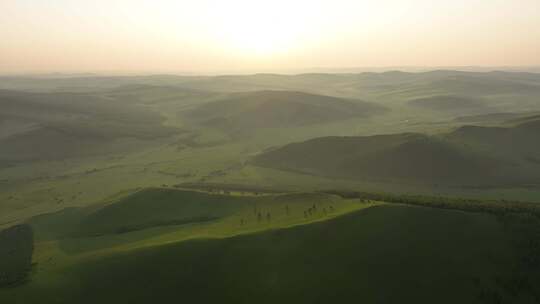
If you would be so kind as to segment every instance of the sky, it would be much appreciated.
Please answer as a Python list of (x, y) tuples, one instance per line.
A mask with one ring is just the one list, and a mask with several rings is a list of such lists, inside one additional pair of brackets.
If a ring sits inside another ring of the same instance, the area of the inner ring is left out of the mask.
[(540, 66), (540, 0), (273, 0), (10, 0), (0, 0), (0, 74), (41, 73), (113, 72), (118, 73), (191, 73), (256, 72), (318, 68), (393, 67), (398, 66), (423, 67), (452, 66)]

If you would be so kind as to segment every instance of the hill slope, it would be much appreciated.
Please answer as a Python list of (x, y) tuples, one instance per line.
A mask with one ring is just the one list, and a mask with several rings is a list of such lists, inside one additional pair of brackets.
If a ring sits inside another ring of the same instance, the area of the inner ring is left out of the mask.
[(403, 181), (415, 183), (461, 185), (484, 185), (522, 183), (537, 183), (540, 179), (537, 166), (540, 162), (540, 145), (536, 138), (539, 130), (540, 120), (532, 120), (510, 128), (480, 127), (462, 127), (453, 132), (438, 137), (415, 134), (404, 134), (364, 137), (326, 137), (288, 145), (256, 156), (254, 160), (255, 165), (325, 176), (345, 178), (390, 181)]
[(279, 149), (261, 154), (255, 158), (255, 164), (262, 166), (308, 173), (312, 174), (345, 178), (379, 180), (406, 180), (410, 182), (436, 182), (455, 183), (462, 182), (468, 178), (472, 181), (490, 176), (487, 170), (492, 163), (481, 159), (473, 154), (461, 151), (450, 145), (438, 139), (417, 134), (399, 134), (365, 137), (330, 137), (315, 139), (302, 143), (288, 145)]
[(483, 114), (495, 111), (485, 102), (481, 100), (472, 98), (448, 95), (438, 95), (436, 96), (428, 97), (411, 100), (407, 103), (412, 106), (448, 114), (459, 114), (468, 113), (466, 115)]
[(489, 151), (485, 153), (490, 153), (517, 160), (525, 160), (534, 161), (535, 159), (540, 160), (540, 143), (537, 139), (540, 129), (540, 119), (535, 116), (524, 119), (517, 120), (517, 125), (510, 127), (489, 127), (467, 126), (462, 127), (446, 135), (446, 139), (454, 143), (467, 145), (481, 151)]
[(16, 225), (0, 232), (0, 288), (20, 284), (24, 282), (31, 269), (33, 249), (33, 233), (32, 228), (28, 225)]
[(291, 127), (332, 122), (355, 117), (368, 117), (383, 112), (384, 108), (370, 103), (359, 101), (353, 101), (334, 97), (289, 91), (258, 91), (254, 92), (230, 94), (226, 98), (205, 104), (186, 112), (182, 115), (187, 119), (203, 125), (221, 128), (229, 130), (239, 130), (253, 128)]
[(0, 90), (0, 152), (0, 167), (5, 164), (36, 160), (56, 160), (70, 157), (102, 154), (111, 150), (121, 150), (131, 145), (125, 142), (117, 143), (118, 140), (127, 140), (131, 143), (152, 140), (169, 136), (175, 133), (175, 129), (161, 125), (164, 119), (157, 113), (129, 103), (121, 103), (96, 94), (76, 93), (34, 93)]
[[(356, 209), (365, 206), (354, 201), (350, 202), (333, 195), (321, 193), (310, 193), (251, 195), (231, 195), (167, 188), (149, 188), (137, 191), (109, 204), (92, 206), (81, 208), (70, 208), (54, 213), (37, 216), (29, 220), (29, 224), (33, 227), (39, 240), (52, 240), (70, 238), (77, 239), (113, 236), (160, 227), (169, 227), (181, 229), (193, 224), (201, 228), (208, 234), (213, 224), (220, 231), (233, 230), (260, 229), (261, 222), (276, 226), (300, 223), (321, 217), (334, 216), (351, 209)], [(315, 205), (320, 207), (316, 217), (306, 217), (303, 211)], [(328, 208), (328, 213), (323, 213), (323, 208)], [(197, 231), (191, 230), (193, 236)], [(330, 212), (330, 204), (334, 212)]]
[(122, 302), (137, 303), (182, 301), (206, 303), (342, 303), (354, 302), (383, 303), (482, 303), (495, 297), (516, 303), (520, 300), (530, 300), (530, 291), (520, 289), (514, 295), (503, 287), (509, 282), (514, 261), (512, 248), (500, 222), (494, 216), (426, 208), (399, 206), (378, 206), (326, 221), (279, 230), (272, 230), (224, 239), (198, 239), (100, 256), (65, 265), (46, 288), (41, 288), (38, 280), (19, 289), (0, 291), (0, 299), (10, 300), (17, 299), (29, 303), (115, 303)]

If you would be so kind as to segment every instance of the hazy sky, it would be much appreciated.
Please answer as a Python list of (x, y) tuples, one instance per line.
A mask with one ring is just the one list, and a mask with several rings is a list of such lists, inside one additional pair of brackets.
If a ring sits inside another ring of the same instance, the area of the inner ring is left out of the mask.
[(266, 1), (246, 0), (0, 0), (0, 73), (57, 72), (189, 72), (254, 71), (324, 67), (399, 66), (499, 66), (540, 65), (540, 0), (326, 0), (270, 0)]

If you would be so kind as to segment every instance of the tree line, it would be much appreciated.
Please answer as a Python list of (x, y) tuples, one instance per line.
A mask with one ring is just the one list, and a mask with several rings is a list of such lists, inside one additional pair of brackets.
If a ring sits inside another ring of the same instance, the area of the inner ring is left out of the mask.
[(329, 194), (337, 195), (343, 198), (382, 201), (392, 203), (397, 203), (447, 209), (452, 209), (473, 212), (481, 212), (502, 215), (510, 213), (528, 213), (540, 217), (540, 203), (524, 202), (520, 201), (498, 200), (486, 200), (437, 196), (411, 195), (403, 195), (384, 193), (379, 193), (343, 190), (329, 190), (321, 192)]

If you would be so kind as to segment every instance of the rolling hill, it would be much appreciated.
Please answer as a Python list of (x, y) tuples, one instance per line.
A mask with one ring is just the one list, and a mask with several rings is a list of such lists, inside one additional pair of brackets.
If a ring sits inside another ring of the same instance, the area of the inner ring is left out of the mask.
[(86, 215), (77, 226), (75, 234), (79, 236), (85, 236), (109, 234), (123, 233), (161, 226), (180, 225), (213, 221), (232, 215), (236, 211), (248, 205), (247, 199), (215, 195), (209, 195), (204, 193), (184, 191), (169, 191), (161, 189), (147, 189), (138, 192), (116, 203), (102, 208)]
[(259, 212), (266, 217), (269, 212), (274, 222), (305, 221), (302, 211), (316, 204), (321, 206), (334, 203), (336, 214), (345, 204), (337, 196), (321, 193), (310, 193), (250, 195), (232, 195), (167, 188), (149, 188), (137, 191), (109, 204), (98, 204), (80, 208), (68, 208), (55, 213), (45, 214), (31, 218), (28, 222), (35, 230), (37, 238), (43, 240), (108, 236), (112, 236), (161, 227), (182, 227), (192, 225), (213, 225), (224, 226), (231, 225), (237, 228), (241, 217), (246, 221), (244, 229), (259, 222), (257, 218)]
[(434, 96), (415, 99), (408, 102), (409, 105), (416, 107), (453, 115), (466, 113), (469, 115), (490, 113), (495, 111), (484, 101), (477, 99), (466, 97), (447, 95), (437, 95), (439, 96)]
[(537, 183), (540, 179), (537, 169), (540, 145), (536, 139), (539, 130), (540, 120), (531, 120), (513, 127), (486, 127), (464, 126), (450, 133), (439, 136), (427, 136), (419, 134), (402, 134), (361, 137), (325, 137), (292, 144), (262, 153), (254, 158), (254, 164), (261, 166), (331, 177), (384, 181), (398, 181), (412, 183), (454, 185), (493, 185), (523, 183)]
[(533, 96), (540, 93), (540, 77), (538, 73), (494, 71), (490, 72), (471, 72), (451, 70), (435, 70), (424, 72), (406, 72), (400, 71), (345, 73), (307, 73), (294, 75), (270, 74), (203, 76), (182, 76), (172, 75), (85, 77), (45, 77), (41, 78), (9, 77), (0, 77), (0, 89), (54, 91), (93, 91), (133, 85), (178, 87), (188, 89), (219, 92), (231, 92), (272, 90), (299, 91), (361, 99), (370, 96), (381, 94), (396, 97), (403, 95), (408, 99), (431, 95), (487, 96), (501, 94), (526, 95)]
[(214, 127), (226, 130), (247, 130), (255, 128), (265, 128), (292, 127), (333, 122), (353, 118), (366, 118), (384, 112), (384, 108), (372, 103), (348, 100), (334, 97), (289, 91), (258, 91), (256, 92), (238, 93), (232, 94), (220, 100), (204, 104), (183, 113), (183, 117), (200, 125)]
[(33, 229), (28, 225), (16, 225), (0, 232), (0, 288), (8, 286), (13, 286), (24, 283), (27, 279), (27, 277), (31, 270), (32, 256), (34, 248)]
[[(53, 264), (45, 261), (30, 283), (19, 288), (0, 290), (0, 299), (8, 301), (20, 300), (25, 303), (139, 303), (176, 301), (180, 296), (183, 301), (207, 303), (249, 303), (255, 301), (262, 303), (342, 303), (354, 301), (386, 303), (483, 303), (498, 299), (516, 303), (533, 301), (537, 288), (531, 278), (522, 278), (531, 288), (524, 284), (514, 286), (520, 279), (514, 272), (519, 260), (503, 224), (493, 215), (398, 205), (383, 205), (365, 209), (327, 220), (283, 229), (274, 229), (222, 238), (199, 238), (177, 242), (166, 242), (136, 249), (110, 251), (106, 254), (70, 256), (72, 262)], [(447, 293), (449, 287), (454, 291)]]
[(501, 122), (510, 121), (521, 118), (529, 117), (531, 116), (531, 112), (523, 112), (519, 113), (511, 112), (503, 112), (499, 113), (494, 113), (478, 115), (467, 115), (458, 117), (453, 120), (458, 123), (475, 124), (483, 123), (496, 124), (500, 124)]
[(0, 133), (0, 166), (7, 164), (38, 160), (55, 160), (73, 157), (103, 154), (104, 151), (126, 150), (123, 148), (142, 142), (170, 136), (175, 133), (175, 129), (161, 125), (164, 119), (157, 113), (143, 108), (134, 104), (126, 104), (94, 94), (57, 92), (53, 93), (41, 93), (9, 91), (1, 90), (0, 95), (0, 125), (2, 129)]
[(509, 121), (514, 123), (514, 126), (508, 127), (489, 127), (467, 126), (461, 127), (454, 131), (446, 135), (446, 139), (456, 144), (461, 144), (469, 146), (482, 151), (496, 155), (501, 155), (515, 160), (532, 159), (540, 157), (540, 143), (536, 138), (539, 131), (540, 133), (540, 120), (537, 116), (533, 116)]
[(254, 161), (256, 165), (332, 177), (388, 181), (396, 180), (407, 181), (413, 183), (448, 183), (452, 184), (474, 180), (490, 177), (488, 170), (492, 163), (484, 160), (474, 154), (462, 151), (438, 139), (418, 134), (400, 134), (365, 137), (330, 137), (314, 139), (303, 143), (289, 145), (257, 156)]
[(41, 78), (0, 77), (0, 87), (27, 91), (0, 90), (0, 303), (397, 303), (540, 303), (540, 226), (538, 200), (540, 196), (540, 103), (540, 74), (527, 73), (438, 71), (415, 73), (392, 71), (381, 73), (340, 74), (184, 76), (175, 75)]

